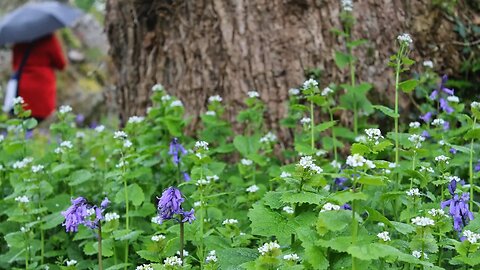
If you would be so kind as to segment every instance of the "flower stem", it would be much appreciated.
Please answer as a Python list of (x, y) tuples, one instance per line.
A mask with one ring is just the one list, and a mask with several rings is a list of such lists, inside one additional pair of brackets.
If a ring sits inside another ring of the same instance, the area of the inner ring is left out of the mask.
[[(474, 201), (473, 186), (473, 148), (474, 140), (473, 138), (471, 139), (470, 148), (469, 168), (469, 174), (470, 194), (470, 200), (469, 204), (470, 208), (470, 211), (473, 211), (473, 199)], [(473, 126), (472, 124), (472, 129), (475, 129), (477, 119), (478, 118), (474, 117)]]
[[(129, 230), (129, 202), (127, 186), (127, 181), (125, 177), (124, 178), (124, 191), (126, 210), (125, 218), (126, 220), (126, 230)], [(128, 240), (126, 240), (125, 245), (125, 264), (129, 263), (128, 262), (129, 248), (129, 244)], [(125, 270), (127, 269), (127, 266), (125, 266)]]
[[(314, 113), (313, 108), (314, 110), (313, 101), (310, 101), (310, 115), (311, 121), (310, 125), (311, 129), (311, 146), (312, 152), (315, 149), (314, 144)], [(313, 98), (313, 93), (312, 96)]]
[(101, 222), (98, 222), (98, 238), (97, 236), (98, 244), (98, 270), (103, 270), (102, 253), (102, 237), (101, 232), (102, 234), (101, 226)]
[(183, 253), (184, 247), (184, 223), (182, 222), (180, 222), (180, 258), (182, 261), (182, 266), (184, 262), (184, 251)]
[[(334, 127), (332, 127), (332, 138), (334, 150), (334, 160), (337, 161), (338, 157), (336, 142), (336, 136)], [(330, 117), (330, 121), (334, 122), (333, 115), (331, 108), (328, 108), (329, 113)]]
[[(357, 240), (358, 227), (358, 223), (356, 222), (355, 217), (356, 202), (354, 199), (352, 202), (352, 245), (355, 245)], [(356, 260), (354, 256), (352, 254), (352, 270), (355, 270), (356, 268)]]
[[(394, 120), (395, 130), (395, 165), (396, 169), (398, 167), (399, 159), (399, 79), (401, 67), (401, 58), (403, 54), (404, 46), (402, 44), (396, 58), (395, 77), (395, 116)], [(398, 188), (400, 185), (400, 178), (397, 172), (397, 182)]]

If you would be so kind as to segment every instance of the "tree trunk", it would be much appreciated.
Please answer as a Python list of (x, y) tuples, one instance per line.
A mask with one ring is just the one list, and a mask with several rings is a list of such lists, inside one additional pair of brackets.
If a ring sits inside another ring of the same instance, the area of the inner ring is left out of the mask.
[[(116, 76), (116, 90), (110, 99), (118, 104), (122, 121), (126, 120), (129, 115), (143, 115), (148, 104), (151, 86), (157, 83), (163, 84), (169, 93), (180, 98), (185, 106), (187, 114), (195, 116), (205, 111), (208, 96), (220, 94), (228, 108), (228, 116), (231, 120), (243, 106), (243, 101), (248, 91), (256, 89), (267, 106), (266, 120), (270, 128), (278, 130), (279, 120), (285, 116), (289, 88), (298, 87), (305, 79), (305, 69), (316, 68), (323, 70), (321, 88), (332, 82), (343, 83), (348, 82), (348, 74), (335, 65), (334, 56), (336, 50), (345, 50), (345, 41), (331, 32), (331, 28), (342, 28), (340, 20), (341, 0), (187, 0), (183, 1), (167, 0), (158, 1), (144, 0), (107, 0), (106, 28), (111, 45), (110, 51)], [(395, 51), (397, 34), (409, 32), (414, 39), (413, 58), (420, 61), (413, 69), (421, 69), (422, 60), (434, 59), (436, 70), (443, 72), (454, 71), (459, 64), (459, 53), (451, 41), (455, 39), (454, 26), (429, 0), (363, 0), (354, 2), (354, 15), (356, 22), (353, 32), (354, 39), (368, 39), (369, 43), (356, 49), (353, 54), (361, 61), (357, 63), (357, 81), (370, 82), (374, 84), (377, 100), (389, 103), (393, 100), (392, 69), (387, 67), (388, 58)], [(197, 126), (199, 118), (195, 117), (191, 127)]]

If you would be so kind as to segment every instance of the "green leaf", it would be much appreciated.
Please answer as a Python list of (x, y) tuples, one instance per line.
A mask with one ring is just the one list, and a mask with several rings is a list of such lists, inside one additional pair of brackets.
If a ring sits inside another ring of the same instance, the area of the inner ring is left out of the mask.
[(113, 236), (115, 239), (116, 240), (123, 241), (127, 240), (132, 241), (136, 240), (143, 232), (142, 230), (129, 230), (123, 229), (125, 230), (118, 230), (113, 232)]
[(373, 105), (373, 109), (374, 108), (380, 111), (386, 115), (390, 117), (395, 118), (399, 117), (399, 115), (392, 110), (392, 109), (382, 105)]
[(35, 118), (30, 118), (26, 120), (25, 119), (24, 124), (23, 122), (25, 128), (30, 130), (31, 129), (32, 129), (37, 126), (38, 122)]
[(349, 63), (351, 60), (351, 56), (342, 52), (336, 51), (335, 54), (335, 62), (337, 66), (341, 69), (345, 68)]
[(142, 204), (145, 199), (145, 197), (142, 188), (137, 184), (133, 184), (129, 185), (127, 190), (129, 199), (132, 203), (134, 206), (138, 206)]
[(339, 211), (330, 211), (320, 212), (318, 218), (316, 226), (317, 227), (317, 231), (320, 235), (324, 235), (327, 231), (341, 231), (351, 224), (352, 218), (351, 211), (337, 210)]
[(73, 172), (70, 177), (70, 180), (69, 185), (71, 186), (75, 186), (83, 183), (91, 179), (93, 175), (90, 171), (86, 170), (80, 170)]
[(327, 239), (318, 239), (317, 244), (323, 247), (330, 248), (340, 252), (346, 252), (347, 250), (352, 244), (351, 240), (352, 240), (351, 236), (340, 236), (335, 238)]
[(287, 204), (300, 203), (300, 204), (305, 203), (311, 204), (318, 205), (323, 202), (324, 198), (322, 195), (315, 193), (303, 191), (299, 192), (287, 192), (282, 195), (281, 200), (283, 202)]
[(257, 136), (245, 136), (239, 135), (234, 138), (234, 142), (233, 142), (236, 149), (244, 156), (248, 156), (248, 155), (256, 153), (259, 149), (260, 148), (259, 137)]
[(480, 139), (480, 128), (475, 128), (477, 129), (472, 129), (467, 132), (464, 137), (464, 139), (468, 140), (475, 139)]
[(217, 252), (218, 261), (220, 269), (229, 270), (239, 270), (244, 269), (240, 265), (247, 262), (253, 261), (260, 255), (256, 249), (240, 248), (229, 248), (227, 249), (222, 249)]
[(370, 151), (370, 150), (366, 145), (359, 143), (355, 143), (351, 146), (351, 150), (350, 148), (352, 154), (358, 154), (363, 156), (365, 153), (369, 153)]
[(140, 257), (146, 260), (154, 262), (160, 262), (162, 261), (160, 255), (160, 254), (161, 253), (147, 250), (140, 250), (136, 252)]
[(395, 248), (391, 246), (383, 244), (377, 243), (370, 243), (372, 244), (351, 245), (347, 250), (348, 253), (357, 258), (363, 260), (375, 260), (381, 258), (390, 256), (394, 257), (398, 257), (402, 252)]
[(414, 90), (417, 85), (418, 85), (419, 81), (414, 79), (412, 79), (410, 80), (404, 81), (400, 83), (399, 84), (400, 90), (401, 88), (404, 92), (408, 93)]
[(401, 233), (405, 235), (409, 234), (415, 231), (415, 228), (412, 226), (408, 224), (394, 221), (391, 221), (391, 223), (396, 230)]
[(256, 203), (248, 212), (248, 216), (252, 224), (251, 223), (252, 234), (256, 235), (267, 236), (275, 236), (282, 242), (287, 242), (290, 240), (291, 234), (295, 232), (295, 226), (290, 222), (288, 222), (287, 218), (280, 214), (269, 209), (260, 203)]
[(387, 148), (393, 145), (389, 140), (385, 140), (373, 146), (373, 151), (376, 152), (381, 152), (383, 151)]
[(365, 207), (365, 209), (368, 213), (368, 217), (367, 219), (368, 221), (372, 221), (381, 222), (389, 226), (392, 226), (393, 228), (393, 225), (386, 217), (376, 210), (372, 208), (368, 207)]
[(330, 121), (328, 122), (324, 122), (314, 127), (314, 131), (318, 133), (322, 132), (336, 125), (336, 121)]
[(264, 194), (264, 198), (265, 204), (269, 206), (273, 209), (277, 209), (281, 208), (284, 204), (281, 200), (282, 196), (283, 196), (283, 192), (278, 192), (270, 191)]
[(363, 175), (356, 181), (361, 184), (368, 185), (377, 186), (381, 186), (385, 185), (384, 181), (384, 177), (379, 176)]
[(368, 199), (368, 195), (364, 193), (360, 192), (353, 192), (349, 190), (345, 190), (347, 191), (343, 191), (335, 193), (331, 198), (331, 199), (335, 201), (340, 205), (342, 205), (348, 202), (350, 202), (356, 200), (366, 200)]

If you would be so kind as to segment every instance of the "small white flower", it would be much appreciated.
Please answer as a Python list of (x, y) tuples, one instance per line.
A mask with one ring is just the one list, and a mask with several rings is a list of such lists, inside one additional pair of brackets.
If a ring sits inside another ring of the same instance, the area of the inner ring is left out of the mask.
[(420, 172), (425, 172), (425, 171), (429, 173), (434, 173), (434, 172), (433, 168), (429, 167), (421, 166), (420, 168)]
[(428, 211), (428, 215), (429, 214), (434, 217), (439, 216), (449, 216), (447, 215), (446, 215), (443, 209), (431, 209)]
[(86, 136), (84, 132), (80, 131), (76, 132), (76, 138), (85, 138), (85, 136)]
[(353, 4), (352, 0), (341, 0), (342, 9), (347, 12), (352, 12), (353, 10)]
[(73, 145), (71, 141), (63, 141), (60, 145), (60, 147), (65, 148), (72, 149), (73, 147)]
[(409, 45), (414, 42), (413, 41), (411, 37), (408, 33), (404, 33), (400, 35), (397, 38), (397, 40), (401, 43), (407, 43), (405, 44)]
[(268, 132), (266, 135), (259, 139), (260, 143), (272, 143), (276, 141), (277, 140), (277, 136), (273, 133), (272, 132)]
[(134, 144), (129, 140), (128, 139), (123, 142), (123, 146), (126, 148), (129, 148)]
[(295, 96), (299, 94), (300, 92), (300, 90), (296, 88), (291, 88), (291, 90), (290, 88), (288, 92), (289, 94), (290, 95)]
[(163, 262), (165, 265), (166, 266), (180, 266), (182, 265), (182, 261), (179, 257), (175, 256), (170, 257), (166, 258)]
[(370, 141), (376, 142), (374, 143), (378, 144), (378, 139), (385, 138), (382, 135), (380, 130), (375, 128), (371, 128), (369, 129), (365, 129), (365, 134), (366, 132), (367, 138)]
[(208, 142), (202, 141), (198, 141), (195, 143), (195, 147), (197, 150), (203, 148), (201, 149), (208, 150), (209, 150), (208, 146), (209, 144)]
[(27, 227), (22, 226), (20, 229), (20, 230), (22, 233), (26, 233), (30, 231), (30, 229), (31, 228)]
[(318, 86), (318, 82), (316, 80), (312, 79), (310, 79), (306, 80), (303, 84), (303, 88), (304, 90), (312, 88), (317, 88)]
[(325, 87), (322, 91), (321, 94), (322, 96), (326, 96), (334, 92), (334, 90), (329, 87)]
[(425, 227), (428, 226), (434, 226), (434, 220), (431, 219), (427, 217), (416, 217), (411, 219), (412, 224), (419, 226)]
[(473, 109), (480, 110), (480, 103), (475, 101), (471, 103), (471, 108)]
[(455, 96), (448, 96), (447, 99), (449, 102), (455, 103), (459, 103), (459, 97)]
[(115, 220), (118, 220), (120, 217), (117, 213), (113, 212), (111, 213), (106, 213), (105, 216), (105, 221), (107, 222)]
[(304, 156), (303, 158), (302, 156), (297, 166), (298, 166), (303, 168), (314, 172), (317, 174), (319, 174), (323, 172), (323, 168), (322, 170), (318, 165), (314, 164), (312, 156)]
[(32, 165), (32, 169), (31, 167), (33, 173), (37, 173), (43, 171), (44, 167), (43, 165), (34, 165), (33, 167)]
[(414, 122), (410, 122), (409, 125), (410, 128), (418, 128), (422, 125), (418, 122), (416, 121)]
[(163, 221), (163, 220), (160, 216), (156, 216), (151, 218), (151, 222), (156, 224), (161, 225)]
[(284, 206), (282, 210), (286, 212), (288, 214), (294, 214), (294, 210), (293, 208), (289, 206)]
[(450, 158), (443, 155), (442, 155), (435, 157), (435, 161), (440, 162), (445, 162), (446, 164), (450, 164), (449, 163)]
[(201, 160), (202, 159), (206, 157), (206, 155), (204, 155), (201, 153), (197, 152), (195, 155), (197, 158)]
[(332, 211), (336, 211), (341, 209), (342, 208), (338, 205), (330, 203), (327, 203), (323, 205), (321, 211), (319, 212)]
[(413, 134), (409, 136), (408, 140), (413, 143), (414, 147), (418, 149), (419, 147), (420, 149), (422, 145), (423, 144), (421, 143), (425, 141), (425, 137), (415, 134)]
[(260, 188), (256, 185), (253, 185), (249, 187), (245, 190), (250, 193), (254, 193), (258, 191), (259, 189)]
[(120, 160), (119, 163), (114, 167), (119, 168), (121, 168), (126, 167), (129, 163), (128, 161)]
[(67, 266), (73, 266), (77, 264), (77, 261), (73, 259), (71, 260), (67, 260), (66, 263)]
[(333, 160), (333, 161), (329, 163), (335, 168), (340, 169), (342, 165), (343, 164), (335, 160)]
[(162, 85), (158, 83), (156, 84), (151, 88), (153, 92), (163, 91), (164, 89), (163, 85)]
[(385, 227), (385, 224), (382, 222), (380, 222), (376, 224), (380, 227)]
[(12, 165), (13, 168), (16, 169), (21, 169), (26, 167), (30, 163), (34, 160), (32, 159), (34, 158), (28, 157), (24, 158), (23, 160), (14, 162)]
[(16, 201), (20, 203), (27, 203), (29, 202), (29, 198), (27, 196), (23, 195), (23, 196), (16, 197), (15, 200)]
[(365, 143), (367, 142), (367, 137), (364, 135), (360, 135), (356, 137), (355, 140), (356, 142)]
[(4, 141), (5, 137), (4, 135), (0, 134), (0, 143)]
[(201, 201), (198, 201), (194, 202), (193, 206), (195, 207), (199, 207), (202, 206), (202, 202)]
[(300, 260), (300, 257), (295, 253), (291, 254), (287, 254), (283, 256), (283, 259), (289, 261), (296, 261)]
[(321, 157), (319, 156), (323, 156), (327, 154), (327, 151), (320, 149), (322, 150), (318, 150), (315, 154), (315, 155)]
[(480, 238), (480, 234), (475, 233), (469, 230), (465, 230), (462, 235), (468, 239), (466, 240), (472, 244), (473, 244), (477, 243)]
[(95, 213), (95, 209), (94, 208), (90, 208), (86, 210), (87, 215), (90, 216), (94, 215)]
[(123, 131), (115, 131), (114, 134), (114, 139), (123, 140), (127, 139), (128, 137), (128, 135)]
[(250, 91), (246, 94), (250, 97), (248, 98), (256, 98), (260, 97), (260, 94), (256, 91)]
[(138, 266), (137, 265), (136, 270), (154, 270), (152, 266), (150, 265), (152, 264), (144, 264), (142, 265)]
[(212, 176), (206, 176), (206, 179), (210, 181), (218, 181), (219, 179), (218, 175), (214, 175)]
[(14, 105), (20, 104), (24, 104), (24, 99), (20, 96), (19, 96), (15, 98), (14, 101)]
[(94, 130), (99, 133), (103, 132), (105, 130), (105, 126), (104, 125), (100, 125), (96, 127), (95, 128)]
[(423, 62), (423, 66), (426, 67), (433, 68), (433, 62), (430, 60), (426, 60), (424, 61)]
[(353, 156), (351, 155), (347, 157), (346, 164), (352, 167), (362, 167), (365, 163), (367, 160), (362, 156), (358, 154), (354, 154)]
[(301, 124), (306, 125), (310, 125), (311, 123), (311, 118), (307, 117), (303, 117), (300, 121)]
[(382, 232), (377, 234), (377, 237), (384, 241), (385, 242), (391, 241), (391, 239), (389, 235), (389, 232), (388, 231), (384, 231)]
[(218, 102), (222, 102), (222, 100), (223, 100), (221, 96), (217, 95), (213, 95), (215, 96), (210, 96), (208, 100), (209, 103)]
[(223, 221), (222, 224), (223, 225), (231, 225), (238, 224), (238, 220), (234, 219), (227, 219)]
[(439, 118), (435, 119), (434, 119), (431, 124), (434, 126), (440, 126), (444, 125), (445, 121), (443, 119)]
[(216, 112), (214, 111), (208, 111), (204, 114), (211, 116), (215, 116), (216, 114)]
[(251, 166), (253, 163), (253, 161), (248, 159), (241, 159), (241, 164), (245, 166)]
[(211, 182), (210, 180), (204, 179), (199, 179), (198, 181), (197, 179), (196, 185), (199, 186), (205, 186), (210, 184)]
[(418, 188), (413, 188), (407, 191), (406, 192), (407, 195), (412, 197), (415, 196), (421, 196), (421, 194)]
[(170, 95), (169, 96), (168, 94), (163, 96), (162, 95), (161, 100), (164, 102), (168, 101), (172, 99)]
[(61, 114), (65, 114), (72, 111), (72, 107), (68, 105), (62, 105), (59, 109), (59, 113)]
[(181, 100), (175, 100), (171, 102), (170, 107), (183, 107), (183, 104)]
[(292, 176), (290, 173), (286, 172), (282, 172), (280, 176), (280, 178), (288, 178)]
[(217, 259), (216, 255), (216, 251), (215, 250), (211, 250), (208, 254), (208, 255), (205, 260), (205, 261), (207, 264), (211, 262), (214, 263), (216, 263), (218, 259)]
[(454, 181), (459, 182), (463, 180), (457, 176), (450, 176), (448, 177), (449, 181)]
[(268, 242), (270, 243), (265, 243), (265, 244), (258, 248), (258, 252), (259, 251), (261, 255), (265, 255), (270, 252), (275, 250), (280, 249), (280, 245), (276, 242)]
[[(422, 252), (420, 251), (415, 250), (412, 252), (412, 256), (413, 256), (419, 259), (422, 257)], [(424, 259), (428, 259), (428, 257), (426, 253), (423, 253), (423, 257)]]
[(163, 235), (162, 234), (158, 235), (153, 235), (151, 238), (152, 241), (157, 242), (161, 241), (162, 240), (166, 239), (167, 238)]
[(372, 169), (376, 168), (376, 165), (372, 162), (374, 161), (368, 160), (367, 161), (366, 159), (365, 164), (368, 168)]
[[(185, 258), (186, 257), (189, 256), (189, 252), (185, 250), (183, 250), (183, 254)], [(180, 256), (180, 251), (177, 251), (176, 254)]]
[(144, 121), (144, 117), (138, 116), (132, 116), (128, 119), (128, 123), (134, 124), (136, 123), (140, 123)]

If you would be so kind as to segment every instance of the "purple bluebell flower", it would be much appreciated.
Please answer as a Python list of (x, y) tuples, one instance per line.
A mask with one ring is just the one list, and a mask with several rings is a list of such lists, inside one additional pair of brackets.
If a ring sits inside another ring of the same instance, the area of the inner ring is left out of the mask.
[(94, 129), (98, 126), (98, 122), (94, 120), (95, 121), (92, 121), (89, 127), (92, 129)]
[(443, 125), (443, 130), (446, 131), (450, 129), (450, 123), (447, 121), (445, 121)]
[(159, 198), (158, 207), (157, 209), (159, 210), (161, 219), (164, 220), (172, 219), (174, 214), (182, 214), (183, 210), (182, 211), (181, 205), (184, 201), (181, 192), (177, 189), (173, 187), (169, 187), (163, 192), (161, 197)]
[(106, 196), (105, 198), (101, 203), (101, 208), (104, 209), (110, 204), (110, 202)]
[(194, 215), (194, 210), (193, 208), (189, 211), (183, 211), (183, 217), (182, 222), (187, 222), (187, 220), (190, 224), (196, 219)]
[(447, 94), (448, 95), (454, 95), (454, 90), (452, 89), (446, 88), (445, 85), (448, 80), (448, 76), (447, 75), (443, 75), (441, 81), (440, 85), (438, 90), (443, 92)]
[(347, 203), (345, 203), (342, 207), (342, 209), (347, 210), (352, 210), (352, 207)]
[(85, 116), (82, 114), (77, 114), (75, 120), (75, 122), (79, 125), (83, 124), (84, 120), (85, 120)]
[(449, 149), (449, 152), (452, 154), (456, 154), (457, 152), (457, 150), (456, 149), (452, 147), (452, 148)]
[(426, 130), (422, 131), (422, 132), (421, 136), (425, 138), (425, 139), (430, 138), (430, 134), (429, 133), (427, 130)]
[(475, 166), (474, 170), (475, 172), (479, 172), (480, 170), (480, 160), (478, 160), (476, 165)]
[(178, 165), (180, 161), (180, 152), (182, 155), (186, 155), (187, 153), (187, 152), (184, 147), (180, 144), (178, 138), (175, 138), (171, 141), (168, 154), (172, 156), (174, 164)]
[(433, 116), (433, 113), (432, 112), (428, 112), (426, 113), (419, 118), (421, 119), (426, 123), (430, 123)]
[(334, 179), (334, 186), (335, 190), (343, 190), (347, 189), (346, 185), (345, 185), (348, 180), (346, 177), (338, 177)]
[(33, 130), (27, 130), (25, 134), (25, 139), (28, 140), (32, 138), (33, 138), (34, 132), (33, 134)]
[(66, 232), (78, 232), (78, 226), (84, 223), (85, 220), (88, 215), (88, 206), (86, 202), (86, 199), (82, 197), (79, 197), (71, 200), (72, 205), (65, 211), (62, 212), (62, 214), (65, 218), (65, 222), (61, 225), (66, 227)]
[[(452, 199), (445, 201), (441, 203), (441, 208), (450, 207), (449, 212), (453, 219), (454, 225), (454, 229), (459, 232), (461, 232), (464, 226), (468, 224), (468, 222), (474, 218), (473, 213), (469, 209), (469, 194), (464, 192), (461, 196), (454, 194)], [(449, 186), (449, 191), (451, 189)]]
[(452, 107), (450, 107), (448, 103), (444, 98), (440, 98), (440, 101), (439, 99), (441, 109), (448, 114), (450, 114), (454, 111)]
[(448, 188), (449, 192), (451, 195), (452, 196), (454, 196), (457, 185), (457, 181), (453, 180), (449, 183), (449, 184), (447, 188)]
[(183, 172), (183, 177), (185, 182), (189, 182), (191, 179), (190, 175), (186, 172)]
[(438, 91), (436, 90), (432, 91), (432, 92), (429, 97), (431, 100), (436, 100), (436, 99), (438, 95)]

